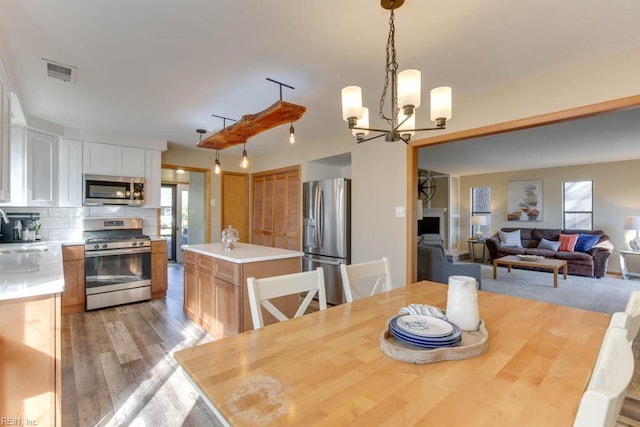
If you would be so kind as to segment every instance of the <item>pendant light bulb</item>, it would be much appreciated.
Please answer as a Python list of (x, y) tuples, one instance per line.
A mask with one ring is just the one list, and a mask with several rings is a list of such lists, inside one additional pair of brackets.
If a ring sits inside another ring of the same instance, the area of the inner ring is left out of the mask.
[(294, 144), (295, 142), (295, 131), (293, 126), (291, 122), (291, 125), (289, 131), (289, 140), (290, 144)]
[(246, 149), (243, 149), (242, 158), (241, 162), (240, 163), (240, 167), (245, 169), (249, 167), (249, 162)]
[(218, 150), (216, 150), (216, 156), (214, 169), (214, 173), (216, 174), (220, 174), (221, 170), (221, 165), (218, 156)]

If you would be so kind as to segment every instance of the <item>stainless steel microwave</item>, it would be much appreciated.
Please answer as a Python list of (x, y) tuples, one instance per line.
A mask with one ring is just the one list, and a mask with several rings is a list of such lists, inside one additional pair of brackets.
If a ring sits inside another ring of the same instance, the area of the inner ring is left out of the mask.
[(125, 177), (94, 175), (84, 174), (83, 197), (83, 201), (84, 205), (121, 205), (140, 206), (145, 204), (145, 179), (136, 177)]

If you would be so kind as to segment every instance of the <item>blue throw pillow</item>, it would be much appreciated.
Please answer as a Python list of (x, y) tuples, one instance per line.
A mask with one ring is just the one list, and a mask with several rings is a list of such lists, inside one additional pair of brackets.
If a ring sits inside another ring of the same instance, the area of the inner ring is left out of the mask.
[(597, 235), (587, 234), (580, 234), (574, 249), (574, 251), (579, 252), (587, 252), (597, 243), (601, 236), (596, 234)]
[(517, 247), (522, 248), (521, 239), (521, 231), (520, 229), (510, 232), (499, 231), (498, 233), (501, 242), (501, 246), (506, 247)]
[(555, 252), (557, 252), (560, 245), (560, 241), (553, 241), (542, 238), (539, 243), (537, 247), (540, 249), (546, 249), (551, 250)]

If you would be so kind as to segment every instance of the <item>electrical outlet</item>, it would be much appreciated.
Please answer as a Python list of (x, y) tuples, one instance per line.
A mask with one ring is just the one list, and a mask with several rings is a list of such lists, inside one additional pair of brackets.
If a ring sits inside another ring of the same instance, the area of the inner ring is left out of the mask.
[(396, 206), (395, 209), (395, 217), (397, 217), (401, 218), (406, 216), (406, 210), (404, 206)]

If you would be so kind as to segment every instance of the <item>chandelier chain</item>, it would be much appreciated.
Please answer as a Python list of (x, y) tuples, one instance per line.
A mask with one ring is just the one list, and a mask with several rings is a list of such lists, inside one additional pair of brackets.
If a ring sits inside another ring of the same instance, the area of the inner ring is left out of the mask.
[[(384, 113), (384, 106), (389, 83), (390, 74), (397, 71), (398, 67), (397, 58), (396, 60), (397, 54), (395, 47), (395, 37), (394, 10), (391, 9), (389, 24), (389, 31), (386, 49), (385, 76), (385, 81), (380, 101), (379, 102), (379, 116), (391, 124), (394, 119), (387, 117)], [(397, 99), (391, 99), (393, 115), (397, 115), (398, 110), (397, 105)]]

